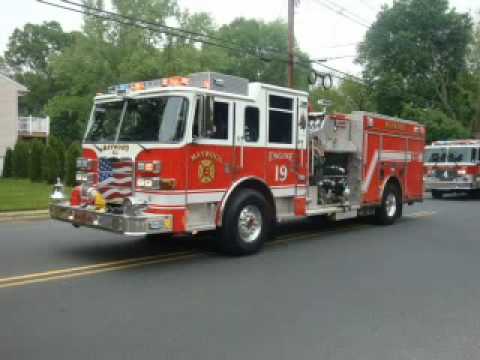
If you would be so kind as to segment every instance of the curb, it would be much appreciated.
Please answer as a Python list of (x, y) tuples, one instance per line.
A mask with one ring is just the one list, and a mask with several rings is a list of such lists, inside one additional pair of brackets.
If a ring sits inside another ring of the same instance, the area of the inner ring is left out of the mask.
[(0, 212), (0, 223), (11, 222), (9, 221), (30, 220), (41, 220), (49, 218), (49, 212), (46, 208), (45, 210), (20, 211), (10, 212)]

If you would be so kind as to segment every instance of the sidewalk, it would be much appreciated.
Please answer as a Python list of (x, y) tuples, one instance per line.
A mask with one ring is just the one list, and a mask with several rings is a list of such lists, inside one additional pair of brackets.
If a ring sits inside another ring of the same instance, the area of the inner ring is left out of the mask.
[(5, 212), (0, 212), (0, 223), (10, 222), (11, 221), (34, 220), (40, 220), (49, 218), (48, 208), (44, 210), (29, 210), (25, 211)]

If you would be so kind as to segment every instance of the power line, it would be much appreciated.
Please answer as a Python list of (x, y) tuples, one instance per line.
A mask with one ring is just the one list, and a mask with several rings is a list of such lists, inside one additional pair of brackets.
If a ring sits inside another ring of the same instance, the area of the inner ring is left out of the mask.
[(362, 19), (356, 15), (357, 14), (352, 13), (345, 8), (334, 3), (328, 2), (325, 0), (312, 0), (317, 4), (326, 8), (351, 21), (363, 27), (368, 28), (369, 28), (368, 22), (366, 20)]
[(319, 46), (320, 48), (327, 49), (334, 49), (338, 48), (347, 47), (357, 46), (361, 43), (359, 42), (355, 42), (355, 43), (337, 44), (330, 45), (324, 46)]
[[(98, 8), (86, 6), (67, 0), (59, 0), (65, 3), (69, 3), (80, 8), (75, 8), (43, 0), (36, 0), (39, 2), (47, 5), (65, 10), (114, 22), (133, 27), (137, 27), (154, 32), (170, 35), (176, 37), (192, 40), (196, 42), (232, 51), (243, 55), (247, 54), (251, 56), (256, 57), (263, 61), (278, 61), (288, 63), (288, 59), (284, 58), (272, 57), (265, 56), (263, 53), (273, 53), (285, 56), (284, 52), (274, 49), (247, 48), (229, 45), (226, 45), (225, 41), (212, 41), (220, 38), (207, 35), (187, 30), (149, 22), (129, 16), (124, 15)], [(340, 79), (350, 78), (361, 82), (362, 80), (355, 76), (327, 66), (315, 60), (300, 60), (296, 59), (295, 63), (307, 69), (311, 69), (311, 64), (316, 64), (334, 72), (334, 76)], [(343, 76), (337, 75), (342, 74)]]
[(368, 0), (360, 0), (360, 2), (364, 4), (367, 8), (374, 12), (378, 12), (377, 11), (369, 2), (366, 1)]
[(348, 58), (353, 58), (357, 56), (358, 55), (342, 55), (344, 56), (327, 57), (316, 59), (319, 61), (323, 62), (327, 61), (338, 60)]
[(344, 13), (349, 14), (349, 16), (351, 16), (367, 24), (368, 26), (369, 22), (369, 21), (348, 9), (334, 1), (330, 0), (321, 0), (324, 2), (328, 3), (329, 5), (337, 8)]
[[(77, 4), (81, 9), (74, 8), (43, 0), (36, 0), (39, 2), (54, 7), (94, 17), (132, 27), (137, 27), (154, 32), (190, 40), (196, 42), (221, 48), (228, 50), (240, 52), (243, 54), (253, 51), (255, 52), (249, 54), (268, 61), (276, 60), (281, 61), (286, 61), (286, 59), (271, 58), (258, 54), (259, 50), (270, 52), (272, 51), (265, 49), (250, 49), (237, 47), (218, 42), (210, 41), (208, 36), (202, 35), (202, 36), (190, 34), (182, 29), (170, 27), (160, 24), (148, 23), (141, 19), (137, 19), (132, 17), (111, 12), (102, 9), (87, 7), (81, 4)], [(105, 13), (109, 15), (103, 15), (99, 13)], [(59, 0), (63, 2), (67, 0)], [(123, 18), (127, 20), (118, 19)]]

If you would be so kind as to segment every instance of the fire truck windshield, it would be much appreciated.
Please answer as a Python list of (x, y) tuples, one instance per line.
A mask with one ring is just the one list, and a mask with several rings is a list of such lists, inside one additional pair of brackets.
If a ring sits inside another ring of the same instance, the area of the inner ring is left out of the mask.
[(117, 101), (108, 103), (96, 104), (92, 116), (85, 140), (89, 142), (97, 143), (114, 142), (116, 137), (118, 126), (124, 105), (124, 101)]
[(468, 162), (474, 162), (476, 158), (476, 149), (469, 147), (436, 147), (432, 148), (426, 149), (425, 154), (425, 162), (430, 163), (443, 163), (447, 162), (451, 163)]
[(133, 142), (137, 143), (148, 142), (171, 143), (179, 142), (183, 138), (186, 125), (188, 110), (188, 101), (186, 98), (177, 96), (164, 96), (160, 97), (135, 99), (127, 99), (121, 102), (96, 104), (90, 126), (85, 139), (88, 142), (100, 143), (111, 142)]

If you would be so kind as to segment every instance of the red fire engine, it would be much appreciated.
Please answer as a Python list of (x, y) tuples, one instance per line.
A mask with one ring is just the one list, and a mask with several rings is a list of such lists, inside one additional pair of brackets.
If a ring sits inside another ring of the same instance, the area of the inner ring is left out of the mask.
[(164, 233), (196, 233), (200, 231), (218, 229), (223, 250), (232, 254), (248, 254), (259, 250), (276, 222), (302, 217), (325, 215), (335, 219), (366, 215), (375, 216), (381, 224), (391, 224), (402, 215), (402, 206), (423, 200), (423, 156), (425, 129), (419, 123), (363, 112), (355, 112), (350, 115), (327, 115), (308, 112), (308, 93), (261, 83), (249, 83), (246, 79), (214, 73), (198, 73), (185, 78), (179, 77), (115, 86), (106, 94), (97, 95), (83, 143), (83, 156), (78, 161), (77, 185), (67, 201), (57, 189), (50, 208), (51, 217), (79, 225), (131, 235), (144, 235)]
[(474, 195), (480, 194), (480, 140), (456, 140), (454, 141), (437, 141), (433, 143), (425, 148), (425, 186), (427, 191), (431, 191), (433, 198), (441, 198), (445, 193), (464, 192)]

